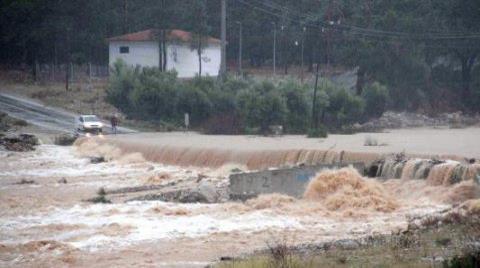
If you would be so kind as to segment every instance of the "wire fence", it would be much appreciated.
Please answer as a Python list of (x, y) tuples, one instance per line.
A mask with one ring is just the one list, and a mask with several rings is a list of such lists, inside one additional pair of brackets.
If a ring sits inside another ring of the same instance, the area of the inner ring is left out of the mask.
[(92, 64), (88, 63), (88, 64), (79, 65), (75, 64), (36, 64), (34, 74), (34, 79), (38, 81), (59, 82), (66, 81), (67, 79), (71, 82), (78, 82), (99, 79), (107, 78), (109, 75), (109, 67), (105, 65), (100, 65)]

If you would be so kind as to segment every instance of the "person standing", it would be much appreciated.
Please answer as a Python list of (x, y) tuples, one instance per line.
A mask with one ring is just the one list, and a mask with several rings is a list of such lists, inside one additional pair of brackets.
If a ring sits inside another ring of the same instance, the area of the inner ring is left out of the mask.
[(116, 136), (117, 132), (118, 118), (116, 114), (112, 115), (110, 122), (111, 120), (111, 126), (113, 134), (115, 134)]

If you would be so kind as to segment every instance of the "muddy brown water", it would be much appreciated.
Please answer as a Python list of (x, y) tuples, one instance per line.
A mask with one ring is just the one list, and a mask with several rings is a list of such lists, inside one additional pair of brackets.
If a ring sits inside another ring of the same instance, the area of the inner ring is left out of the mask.
[[(357, 136), (355, 146), (332, 145), (330, 140), (309, 139), (293, 136), (278, 138), (248, 137), (216, 137), (176, 133), (172, 134), (137, 134), (98, 139), (79, 140), (76, 149), (43, 145), (35, 152), (20, 154), (0, 153), (0, 267), (50, 267), (59, 266), (82, 267), (158, 266), (175, 267), (202, 267), (222, 256), (250, 253), (255, 249), (260, 249), (279, 238), (285, 238), (289, 244), (312, 243), (394, 232), (405, 229), (409, 218), (434, 215), (466, 200), (479, 198), (478, 185), (471, 179), (454, 183), (449, 179), (455, 174), (473, 174), (475, 165), (459, 169), (463, 156), (476, 156), (460, 146), (458, 152), (451, 148), (443, 153), (461, 156), (456, 159), (439, 166), (421, 180), (419, 174), (429, 165), (423, 160), (407, 160), (400, 170), (399, 179), (379, 180), (364, 178), (351, 169), (324, 172), (313, 178), (302, 200), (280, 195), (266, 195), (241, 203), (230, 202), (214, 204), (183, 204), (159, 202), (134, 202), (106, 204), (89, 204), (81, 201), (96, 194), (99, 187), (128, 187), (179, 180), (202, 173), (217, 184), (224, 184), (231, 169), (253, 169), (268, 166), (303, 163), (349, 161), (359, 159), (374, 160), (399, 148), (369, 148), (363, 153), (348, 153), (362, 150), (363, 139)], [(84, 156), (93, 152), (104, 155), (110, 161), (91, 165)], [(435, 154), (443, 145), (428, 150), (411, 151), (412, 155), (423, 154)], [(36, 184), (28, 185), (14, 184), (22, 179), (34, 180)], [(477, 141), (469, 140), (470, 146), (478, 146)], [(67, 184), (58, 183), (65, 177)], [(398, 171), (385, 171), (390, 175)]]

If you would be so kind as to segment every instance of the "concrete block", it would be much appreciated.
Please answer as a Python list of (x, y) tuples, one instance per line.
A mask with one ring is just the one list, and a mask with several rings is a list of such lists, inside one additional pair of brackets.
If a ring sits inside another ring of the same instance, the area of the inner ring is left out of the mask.
[(362, 175), (366, 166), (362, 163), (351, 163), (349, 164), (323, 164), (311, 166), (302, 166), (282, 169), (268, 170), (256, 172), (232, 174), (229, 178), (230, 182), (229, 190), (231, 200), (246, 200), (257, 196), (261, 194), (279, 193), (289, 195), (297, 198), (301, 198), (309, 181), (320, 171), (324, 169), (336, 169), (349, 166), (356, 168)]

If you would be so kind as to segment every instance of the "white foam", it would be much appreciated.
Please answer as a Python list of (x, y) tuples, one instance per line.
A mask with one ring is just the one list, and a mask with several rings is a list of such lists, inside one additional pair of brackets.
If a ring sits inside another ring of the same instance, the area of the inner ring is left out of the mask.
[[(215, 233), (230, 232), (235, 231), (250, 232), (266, 230), (291, 228), (296, 229), (303, 229), (302, 225), (295, 218), (283, 216), (273, 216), (263, 211), (255, 211), (241, 215), (236, 214), (231, 216), (210, 214), (206, 215), (186, 215), (178, 216), (174, 215), (168, 216), (147, 212), (152, 207), (162, 207), (172, 209), (188, 209), (192, 210), (206, 208), (219, 205), (185, 204), (176, 204), (160, 202), (133, 202), (125, 204), (77, 206), (68, 209), (55, 209), (49, 213), (5, 219), (0, 219), (0, 224), (5, 231), (23, 229), (54, 224), (77, 225), (85, 225), (90, 230), (95, 230), (113, 224), (131, 227), (129, 235), (123, 236), (108, 236), (101, 234), (93, 234), (82, 240), (68, 241), (75, 235), (71, 232), (51, 237), (47, 233), (43, 239), (52, 239), (70, 243), (74, 246), (82, 249), (95, 250), (110, 245), (122, 246), (142, 241), (165, 239), (173, 239), (181, 237), (197, 237)], [(113, 209), (117, 210), (116, 214), (108, 212)], [(75, 231), (78, 236), (80, 231)]]
[[(4, 171), (0, 172), (0, 177), (68, 177), (91, 176), (111, 176), (127, 174), (140, 174), (145, 173), (145, 169), (139, 168), (134, 164), (120, 164), (116, 162), (108, 162), (92, 164), (88, 158), (78, 157), (74, 154), (73, 149), (69, 147), (50, 145), (40, 145), (35, 152), (24, 155), (21, 160), (23, 166), (33, 166), (36, 168), (15, 168), (16, 162), (9, 163), (11, 171)], [(153, 168), (151, 172), (179, 172), (178, 168), (169, 166), (164, 166), (159, 164), (147, 163)]]

